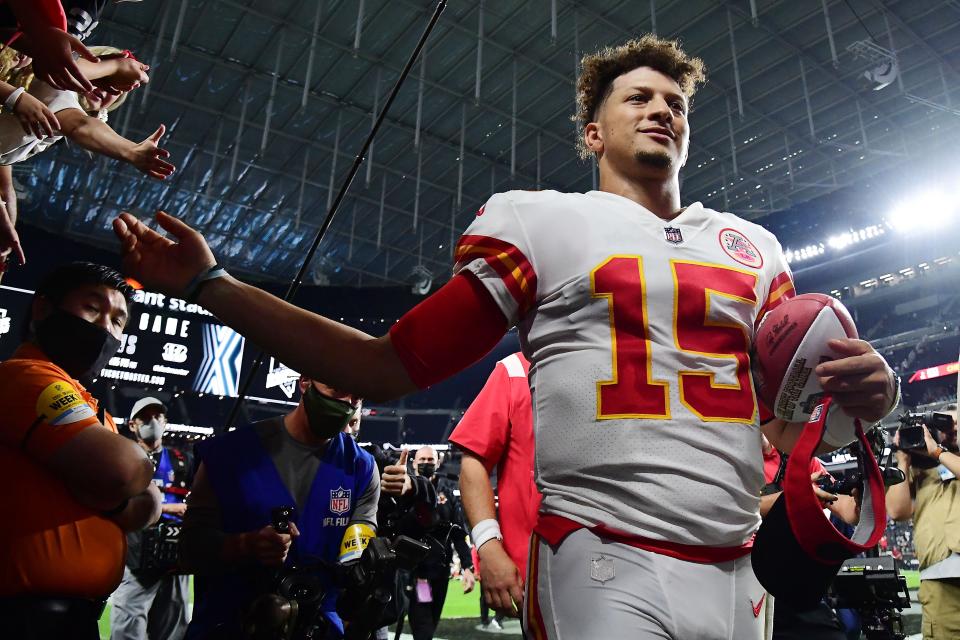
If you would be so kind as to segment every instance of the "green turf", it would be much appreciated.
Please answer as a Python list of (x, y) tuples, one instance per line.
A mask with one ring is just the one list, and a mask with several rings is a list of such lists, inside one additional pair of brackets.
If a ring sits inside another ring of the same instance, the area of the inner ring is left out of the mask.
[(480, 602), (479, 583), (476, 583), (474, 590), (467, 594), (463, 594), (462, 583), (458, 580), (451, 580), (442, 612), (442, 618), (479, 618), (480, 614)]
[(919, 571), (907, 570), (901, 570), (902, 575), (906, 578), (907, 584), (909, 589), (914, 590), (919, 589), (920, 581)]

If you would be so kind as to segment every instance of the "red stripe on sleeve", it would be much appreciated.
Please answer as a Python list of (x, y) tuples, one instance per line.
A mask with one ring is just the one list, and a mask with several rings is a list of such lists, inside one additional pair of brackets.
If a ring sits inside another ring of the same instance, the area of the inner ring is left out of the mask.
[(521, 318), (532, 306), (536, 299), (537, 279), (534, 269), (524, 254), (512, 244), (491, 237), (475, 235), (466, 235), (461, 237), (455, 252), (456, 264), (464, 265), (477, 259), (483, 259), (501, 278), (520, 309), (519, 314)]
[(784, 302), (794, 297), (796, 293), (793, 283), (792, 278), (788, 272), (783, 272), (773, 280), (769, 289), (767, 298), (763, 306), (757, 315), (755, 323), (755, 328), (759, 326), (760, 322), (764, 316)]

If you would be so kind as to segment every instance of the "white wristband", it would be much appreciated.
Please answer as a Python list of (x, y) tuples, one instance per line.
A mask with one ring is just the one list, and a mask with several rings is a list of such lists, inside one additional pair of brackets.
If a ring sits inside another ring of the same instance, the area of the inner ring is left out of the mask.
[(4, 103), (3, 107), (12, 113), (20, 97), (26, 90), (22, 87), (18, 87), (8, 96)]
[(493, 539), (501, 540), (503, 539), (497, 519), (485, 519), (478, 523), (473, 528), (471, 532), (471, 537), (475, 547), (479, 550), (483, 544)]

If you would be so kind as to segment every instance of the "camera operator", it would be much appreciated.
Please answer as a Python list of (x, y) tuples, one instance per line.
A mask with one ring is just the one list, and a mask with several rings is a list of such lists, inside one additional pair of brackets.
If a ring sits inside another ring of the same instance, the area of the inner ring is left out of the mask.
[[(773, 640), (846, 640), (846, 635), (843, 627), (833, 610), (822, 601), (813, 609), (799, 610), (779, 600), (773, 606)], [(820, 460), (812, 458), (809, 469), (815, 493), (823, 506), (845, 523), (856, 524), (859, 519), (859, 510), (855, 499), (849, 495), (830, 493), (823, 488), (831, 478)], [(760, 498), (760, 516), (765, 518), (776, 500), (780, 499), (783, 491), (778, 482), (787, 459), (762, 435), (764, 478), (767, 483)], [(753, 605), (759, 610), (759, 603)]]
[(438, 455), (434, 447), (424, 446), (417, 450), (412, 475), (407, 468), (407, 450), (403, 452), (398, 463), (385, 469), (382, 482), (383, 492), (401, 497), (401, 504), (409, 504), (409, 515), (416, 519), (418, 527), (422, 530), (421, 540), (428, 543), (431, 547), (429, 555), (413, 569), (407, 589), (410, 595), (409, 618), (414, 640), (431, 640), (439, 622), (449, 583), (453, 549), (461, 560), (464, 594), (473, 590), (475, 580), (470, 549), (466, 542), (466, 533), (456, 507), (450, 487), (443, 486), (437, 473)]
[[(953, 418), (953, 430), (932, 433), (923, 425), (925, 448), (896, 451), (897, 465), (909, 481), (888, 487), (886, 494), (888, 516), (900, 522), (913, 517), (915, 550), (920, 563), (920, 584), (919, 597), (923, 612), (923, 636), (925, 640), (954, 639), (960, 637), (960, 489), (956, 479), (960, 472), (960, 458), (957, 454), (957, 406), (952, 404), (943, 411)], [(900, 436), (899, 430), (894, 438), (894, 446), (899, 448)]]
[[(188, 622), (186, 607), (189, 576), (171, 574), (168, 568), (156, 568), (142, 556), (149, 551), (144, 548), (144, 530), (127, 533), (127, 553), (123, 581), (113, 596), (113, 605), (111, 611), (111, 640), (180, 640), (185, 634)], [(191, 456), (179, 449), (162, 445), (162, 439), (167, 423), (167, 407), (159, 400), (152, 397), (145, 397), (138, 400), (132, 408), (128, 425), (137, 443), (150, 457), (155, 467), (153, 482), (163, 494), (161, 523), (179, 524), (186, 509), (185, 498), (190, 485), (193, 466)], [(149, 532), (159, 541), (163, 529), (162, 524), (150, 528)]]
[(119, 273), (110, 268), (89, 263), (73, 263), (54, 268), (40, 281), (33, 299), (25, 340), (10, 359), (0, 364), (0, 403), (4, 414), (0, 431), (0, 468), (15, 482), (0, 494), (4, 523), (0, 530), (0, 612), (5, 636), (25, 640), (59, 639), (98, 640), (98, 621), (109, 595), (120, 582), (124, 568), (125, 533), (155, 522), (160, 515), (161, 494), (150, 481), (154, 467), (143, 450), (117, 433), (116, 424), (81, 383), (96, 375), (119, 348), (134, 292)]
[[(342, 431), (359, 413), (359, 399), (304, 377), (300, 378), (301, 401), (291, 413), (234, 430), (196, 445), (200, 463), (187, 504), (181, 548), (182, 567), (204, 577), (205, 587), (197, 596), (193, 619), (187, 632), (187, 638), (239, 638), (255, 614), (250, 607), (258, 597), (275, 593), (280, 576), (299, 570), (316, 579), (324, 595), (314, 612), (299, 606), (297, 624), (309, 618), (325, 625), (328, 639), (341, 637), (344, 627), (336, 611), (338, 591), (334, 583), (334, 568), (345, 533), (358, 529), (371, 538), (374, 534), (380, 483), (373, 457), (358, 447), (353, 438)], [(284, 532), (286, 522), (272, 524), (274, 510), (295, 505), (297, 511), (283, 509), (289, 516), (289, 532)]]

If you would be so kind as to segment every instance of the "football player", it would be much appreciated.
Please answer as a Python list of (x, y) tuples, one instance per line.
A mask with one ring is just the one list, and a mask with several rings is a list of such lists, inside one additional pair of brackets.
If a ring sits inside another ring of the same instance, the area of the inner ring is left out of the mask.
[[(431, 385), (470, 365), (493, 347), (511, 325), (519, 328), (523, 353), (529, 359), (536, 434), (536, 479), (544, 498), (530, 558), (524, 612), (528, 636), (548, 639), (760, 638), (762, 618), (753, 604), (763, 596), (749, 562), (751, 538), (758, 525), (758, 498), (763, 481), (760, 430), (780, 449), (789, 452), (803, 426), (773, 419), (757, 405), (749, 368), (752, 334), (761, 316), (793, 294), (793, 285), (779, 242), (762, 227), (696, 203), (681, 205), (678, 175), (688, 156), (690, 99), (704, 76), (702, 62), (685, 54), (677, 43), (649, 35), (586, 57), (578, 84), (581, 153), (597, 158), (600, 190), (583, 193), (513, 191), (492, 196), (458, 243), (454, 278), (394, 324), (388, 335), (377, 338), (293, 306), (229, 276), (216, 262), (202, 235), (175, 218), (159, 212), (156, 218), (171, 240), (124, 213), (114, 222), (128, 271), (149, 287), (191, 298), (290, 366), (372, 399), (392, 398)], [(816, 375), (848, 414), (873, 422), (893, 409), (897, 381), (884, 360), (865, 341), (843, 340), (832, 345), (844, 357), (819, 365)]]

